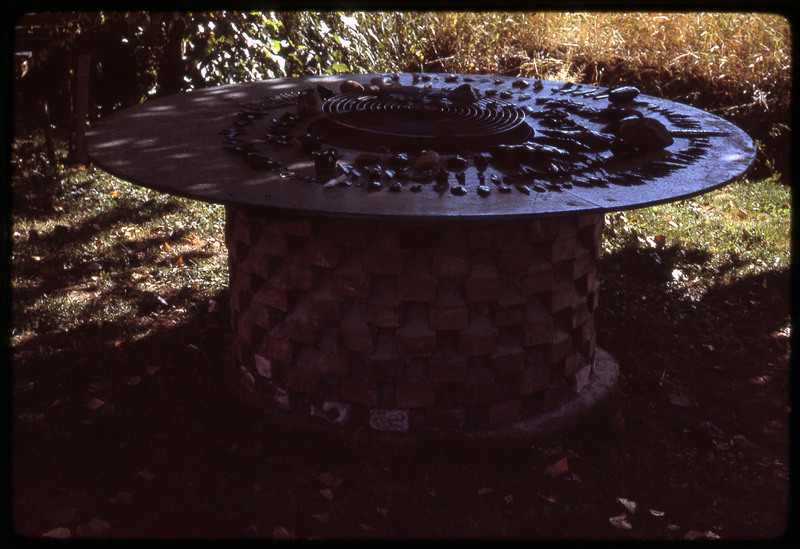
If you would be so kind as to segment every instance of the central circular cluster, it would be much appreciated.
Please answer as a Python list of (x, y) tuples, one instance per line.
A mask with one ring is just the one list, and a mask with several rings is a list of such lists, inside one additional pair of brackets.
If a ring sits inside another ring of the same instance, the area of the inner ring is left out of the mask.
[(525, 122), (526, 112), (512, 104), (496, 100), (482, 99), (469, 103), (456, 102), (437, 96), (397, 97), (391, 96), (380, 97), (351, 93), (332, 97), (323, 103), (321, 109), (324, 118), (316, 123), (311, 130), (327, 142), (343, 146), (373, 148), (383, 146), (394, 149), (401, 148), (432, 148), (438, 150), (456, 150), (522, 142), (531, 134), (532, 130)]

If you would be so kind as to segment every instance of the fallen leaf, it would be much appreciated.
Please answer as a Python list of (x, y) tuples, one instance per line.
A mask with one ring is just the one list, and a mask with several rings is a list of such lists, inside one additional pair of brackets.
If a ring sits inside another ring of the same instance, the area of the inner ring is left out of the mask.
[(477, 491), (478, 495), (482, 495), (493, 492), (494, 491), (492, 488), (488, 487), (484, 487), (480, 489)]
[(716, 540), (721, 538), (718, 535), (710, 531), (701, 532), (693, 530), (690, 530), (684, 535), (684, 539), (689, 540), (699, 539)]
[(65, 527), (59, 527), (42, 534), (43, 537), (58, 539), (68, 539), (71, 537), (71, 533), (69, 529)]
[(133, 376), (126, 381), (127, 385), (132, 386), (138, 385), (141, 381), (141, 376)]
[(341, 485), (342, 479), (336, 476), (329, 472), (325, 472), (317, 476), (318, 480), (327, 486), (331, 488), (335, 488)]
[(666, 239), (665, 235), (661, 234), (654, 236), (654, 240), (658, 248), (662, 248), (664, 247), (666, 243)]
[(94, 518), (89, 521), (88, 527), (89, 531), (94, 535), (101, 536), (107, 533), (110, 528), (110, 524), (107, 522), (96, 518)]
[(170, 251), (171, 247), (168, 242), (164, 241), (162, 246), (164, 250)]
[(670, 403), (676, 406), (682, 407), (693, 408), (700, 408), (699, 404), (695, 398), (691, 395), (681, 392), (671, 392), (668, 396)]
[(136, 475), (147, 481), (152, 481), (155, 477), (156, 475), (148, 471), (139, 471)]
[(568, 471), (569, 471), (568, 458), (564, 457), (546, 468), (544, 472), (547, 475), (551, 477), (556, 477)]
[(87, 404), (87, 407), (93, 410), (96, 410), (102, 407), (105, 403), (105, 402), (101, 400), (96, 398), (92, 398)]
[(617, 497), (616, 501), (621, 504), (632, 514), (634, 514), (637, 508), (636, 502), (621, 497)]
[(374, 528), (370, 526), (363, 523), (358, 523), (358, 525), (362, 530), (367, 531), (374, 531)]
[(609, 522), (615, 527), (620, 529), (624, 529), (628, 530), (632, 528), (632, 526), (627, 520), (627, 515), (624, 513), (621, 515), (609, 518)]
[(285, 527), (279, 526), (274, 528), (273, 533), (273, 538), (283, 540), (291, 539), (291, 534)]
[(177, 266), (184, 266), (184, 261), (181, 255), (176, 261), (174, 265)]
[(315, 514), (311, 516), (324, 524), (329, 524), (330, 522), (330, 517), (328, 513), (326, 512)]
[(330, 501), (332, 501), (334, 497), (332, 490), (331, 490), (327, 488), (319, 490), (319, 493), (326, 499)]
[(741, 219), (746, 219), (748, 216), (748, 214), (744, 211), (740, 209), (739, 209), (736, 215)]

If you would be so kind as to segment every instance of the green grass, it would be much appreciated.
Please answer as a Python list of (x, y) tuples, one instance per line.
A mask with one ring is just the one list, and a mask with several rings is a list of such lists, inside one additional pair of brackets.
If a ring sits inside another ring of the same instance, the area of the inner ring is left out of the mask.
[[(609, 254), (627, 249), (662, 251), (673, 260), (672, 270), (664, 274), (683, 288), (708, 287), (715, 284), (730, 282), (734, 279), (771, 270), (787, 269), (791, 260), (790, 232), (791, 213), (789, 188), (772, 178), (761, 181), (743, 180), (716, 191), (683, 201), (626, 212), (613, 213), (607, 216), (604, 237), (604, 253)], [(685, 250), (681, 256), (676, 250)]]
[[(87, 323), (129, 323), (134, 326), (149, 292), (166, 300), (171, 314), (180, 314), (188, 307), (225, 287), (227, 283), (227, 256), (223, 238), (224, 207), (171, 196), (132, 185), (91, 167), (61, 168), (54, 170), (45, 166), (41, 157), (18, 157), (13, 178), (12, 259), (13, 322), (12, 343), (23, 340), (33, 332), (52, 330), (69, 331)], [(18, 140), (17, 152), (37, 143), (34, 141)]]

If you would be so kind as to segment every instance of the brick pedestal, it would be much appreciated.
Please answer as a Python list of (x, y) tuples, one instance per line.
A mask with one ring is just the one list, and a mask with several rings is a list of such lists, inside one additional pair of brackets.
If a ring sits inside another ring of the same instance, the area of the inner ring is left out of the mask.
[(290, 217), (231, 205), (227, 209), (226, 239), (229, 251), (235, 383), (264, 409), (346, 428), (365, 426), (376, 431), (407, 432), (428, 429), (472, 431), (529, 419), (553, 409), (579, 392), (593, 369), (596, 354), (594, 312), (597, 302), (597, 269), (603, 214), (584, 214), (531, 220), (513, 219), (494, 221), (378, 221), (315, 217)]

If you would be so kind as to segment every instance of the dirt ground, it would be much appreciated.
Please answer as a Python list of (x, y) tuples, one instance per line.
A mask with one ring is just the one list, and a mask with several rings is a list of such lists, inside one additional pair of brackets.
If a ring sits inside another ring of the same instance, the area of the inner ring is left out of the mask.
[(177, 315), (157, 309), (139, 319), (156, 327), (146, 339), (131, 340), (127, 326), (99, 322), (71, 332), (43, 331), (15, 347), (12, 392), (12, 504), (14, 532), (22, 537), (183, 538), (714, 539), (776, 538), (788, 528), (790, 334), (785, 327), (789, 301), (789, 270), (773, 271), (710, 290), (698, 301), (664, 289), (662, 282), (630, 271), (629, 258), (605, 256), (600, 264), (603, 273), (598, 342), (620, 362), (621, 380), (612, 397), (576, 427), (538, 440), (481, 442), (432, 438), (399, 445), (382, 444), (363, 432), (345, 438), (290, 429), (242, 403), (223, 381), (229, 343), (227, 308), (209, 313), (209, 297), (225, 305), (226, 295), (197, 297), (188, 314)]

